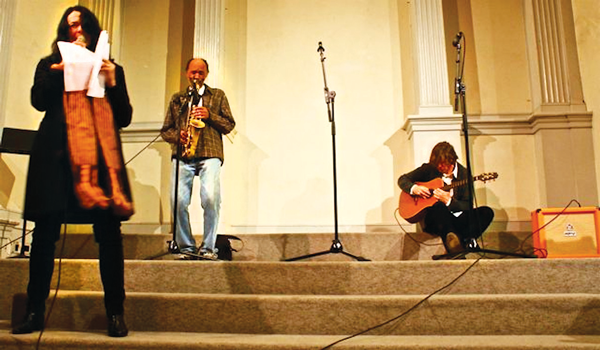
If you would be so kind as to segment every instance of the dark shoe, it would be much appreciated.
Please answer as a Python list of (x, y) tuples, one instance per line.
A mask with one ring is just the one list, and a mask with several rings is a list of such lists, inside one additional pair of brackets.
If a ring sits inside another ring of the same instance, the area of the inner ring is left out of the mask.
[(128, 329), (126, 325), (124, 320), (123, 315), (112, 315), (108, 317), (108, 335), (111, 337), (124, 337), (128, 335)]
[(44, 327), (44, 315), (37, 313), (28, 313), (23, 322), (12, 329), (11, 334), (28, 334), (33, 332), (42, 330)]
[(462, 245), (460, 237), (456, 234), (452, 232), (449, 232), (446, 236), (446, 237), (444, 241), (444, 245), (448, 253), (451, 254), (461, 253), (464, 249)]

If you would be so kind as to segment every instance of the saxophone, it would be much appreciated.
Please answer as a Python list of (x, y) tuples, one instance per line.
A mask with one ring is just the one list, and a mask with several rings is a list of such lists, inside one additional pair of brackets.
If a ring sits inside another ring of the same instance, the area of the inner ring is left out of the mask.
[(189, 159), (194, 157), (200, 132), (200, 129), (205, 127), (205, 123), (201, 119), (193, 117), (191, 111), (193, 102), (196, 96), (200, 97), (199, 98), (199, 103), (201, 106), (202, 98), (199, 94), (200, 87), (198, 81), (194, 79), (192, 83), (188, 89), (188, 114), (186, 128), (187, 138), (187, 142), (183, 146), (182, 154), (183, 158)]

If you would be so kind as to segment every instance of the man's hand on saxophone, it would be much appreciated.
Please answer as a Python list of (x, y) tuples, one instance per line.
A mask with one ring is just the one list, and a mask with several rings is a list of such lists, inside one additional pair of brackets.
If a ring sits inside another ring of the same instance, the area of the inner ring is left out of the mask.
[(192, 119), (207, 119), (209, 116), (209, 112), (207, 108), (202, 106), (193, 106), (191, 111), (192, 117)]
[(205, 107), (198, 106), (194, 106), (193, 108), (192, 106), (189, 122), (190, 126), (194, 127), (195, 128), (205, 128), (205, 123), (201, 120), (203, 119), (207, 119), (209, 115), (209, 110)]
[(188, 138), (188, 134), (187, 130), (181, 130), (180, 135), (180, 144), (182, 145), (186, 145), (187, 143)]

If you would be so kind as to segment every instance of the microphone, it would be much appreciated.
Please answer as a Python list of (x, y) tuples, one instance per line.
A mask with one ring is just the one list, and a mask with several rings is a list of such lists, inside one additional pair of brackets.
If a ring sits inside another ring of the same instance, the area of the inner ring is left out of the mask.
[(198, 104), (201, 98), (200, 93), (200, 85), (198, 80), (196, 79), (192, 79), (190, 86), (188, 88), (188, 96), (191, 97), (193, 105)]
[(88, 44), (87, 43), (86, 39), (84, 35), (78, 35), (77, 39), (74, 41), (79, 42), (84, 44)]
[(455, 38), (452, 43), (453, 46), (456, 47), (457, 47), (459, 43), (463, 36), (463, 32), (458, 32), (455, 37)]
[(317, 50), (317, 52), (320, 52), (321, 53), (325, 51), (325, 50), (322, 45), (322, 42), (319, 42), (318, 44), (319, 46)]

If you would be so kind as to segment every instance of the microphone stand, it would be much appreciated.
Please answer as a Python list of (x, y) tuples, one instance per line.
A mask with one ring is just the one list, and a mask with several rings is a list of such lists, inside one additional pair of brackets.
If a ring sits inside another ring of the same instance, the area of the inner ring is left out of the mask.
[(360, 261), (371, 261), (363, 257), (357, 256), (344, 251), (341, 241), (339, 240), (338, 225), (337, 189), (336, 153), (336, 143), (335, 138), (336, 134), (334, 114), (334, 102), (336, 94), (335, 91), (330, 91), (327, 86), (324, 62), (325, 58), (323, 53), (325, 50), (322, 45), (322, 42), (319, 42), (319, 46), (317, 52), (319, 52), (323, 75), (324, 83), (325, 100), (327, 105), (329, 122), (331, 123), (332, 144), (333, 156), (333, 173), (334, 195), (334, 238), (331, 246), (329, 250), (319, 252), (283, 260), (286, 261), (294, 261), (318, 256), (328, 254), (342, 254)]
[[(461, 215), (467, 215), (468, 227), (472, 227), (471, 224), (476, 219), (479, 226), (479, 216), (473, 215), (474, 191), (474, 180), (472, 174), (468, 126), (468, 121), (466, 103), (466, 88), (463, 82), (462, 77), (464, 69), (464, 61), (465, 53), (462, 51), (461, 38), (464, 43), (464, 36), (462, 32), (459, 32), (454, 40), (452, 44), (457, 49), (455, 87), (455, 99), (454, 110), (457, 111), (461, 106), (462, 116), (462, 129), (464, 137), (467, 175), (468, 200), (470, 209)], [(480, 248), (475, 239), (471, 239), (463, 251), (455, 253), (451, 253), (433, 256), (432, 260), (463, 258), (466, 254), (473, 253), (483, 254), (487, 253), (508, 256), (527, 258), (537, 258), (535, 255), (522, 254), (511, 252), (505, 252)]]

